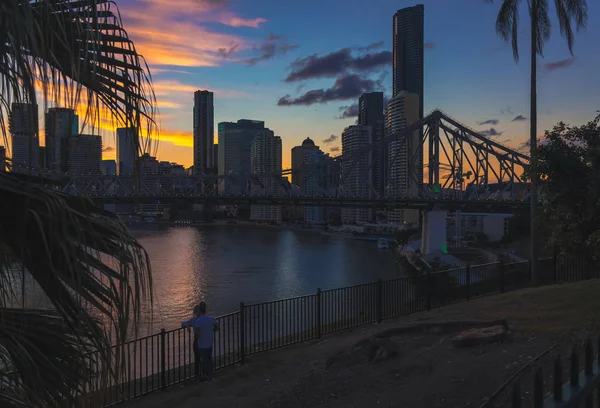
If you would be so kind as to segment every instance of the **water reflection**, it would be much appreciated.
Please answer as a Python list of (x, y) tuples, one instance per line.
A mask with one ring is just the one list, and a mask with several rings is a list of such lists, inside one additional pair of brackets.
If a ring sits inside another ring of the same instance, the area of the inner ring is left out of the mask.
[(180, 321), (190, 315), (193, 305), (201, 300), (207, 300), (211, 314), (219, 315), (237, 310), (241, 301), (250, 304), (315, 292), (318, 287), (325, 289), (374, 281), (379, 278), (386, 279), (397, 277), (391, 252), (378, 250), (374, 242), (366, 242), (315, 233), (266, 228), (258, 228), (235, 226), (208, 226), (199, 228), (148, 229), (134, 232), (150, 255), (154, 273), (155, 301), (150, 321), (146, 325), (147, 332), (157, 331), (160, 327), (171, 328), (177, 327)]

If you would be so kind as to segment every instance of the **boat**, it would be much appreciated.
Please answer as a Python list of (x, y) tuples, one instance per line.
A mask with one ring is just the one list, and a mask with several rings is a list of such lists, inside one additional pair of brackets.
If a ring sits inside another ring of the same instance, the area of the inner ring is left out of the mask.
[(377, 245), (379, 249), (388, 249), (389, 247), (388, 241), (386, 239), (382, 238), (381, 238), (377, 240)]

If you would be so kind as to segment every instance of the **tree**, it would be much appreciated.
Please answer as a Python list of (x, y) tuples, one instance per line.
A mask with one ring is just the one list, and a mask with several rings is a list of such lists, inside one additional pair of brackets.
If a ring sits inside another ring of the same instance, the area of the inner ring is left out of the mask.
[[(96, 384), (103, 385), (121, 375), (122, 357), (118, 348), (114, 359), (109, 351), (112, 342), (121, 343), (136, 329), (143, 305), (153, 297), (149, 257), (116, 216), (97, 207), (87, 200), (65, 195), (47, 187), (39, 176), (0, 172), (0, 324), (0, 406), (33, 406), (37, 407), (78, 406), (77, 395), (89, 389), (91, 376)], [(7, 122), (12, 103), (55, 104), (84, 111), (84, 122), (95, 128), (110, 117), (119, 126), (134, 127), (150, 136), (154, 129), (155, 100), (147, 67), (124, 30), (116, 7), (107, 0), (0, 0), (0, 128), (7, 146)], [(28, 309), (23, 284), (25, 276), (32, 280), (51, 306), (50, 310)], [(134, 140), (134, 148), (139, 151), (149, 148), (149, 139)], [(88, 356), (92, 351), (96, 353), (93, 366)], [(37, 121), (31, 114), (28, 120)]]
[(545, 132), (545, 142), (538, 147), (540, 186), (540, 191), (544, 198), (543, 212), (540, 221), (546, 224), (549, 234), (549, 244), (554, 245), (564, 253), (582, 255), (589, 261), (597, 261), (600, 253), (600, 214), (597, 209), (600, 199), (600, 114), (596, 119), (581, 127), (572, 127), (560, 122), (552, 131)]
[[(544, 45), (550, 39), (551, 29), (548, 0), (527, 0), (531, 22), (530, 27), (531, 44), (530, 49), (531, 62), (530, 85), (530, 167), (531, 231), (531, 270), (532, 284), (536, 285), (539, 283), (537, 266), (538, 242), (535, 227), (538, 201), (537, 186), (538, 188), (537, 155), (537, 55), (543, 56)], [(561, 33), (566, 39), (569, 51), (573, 56), (574, 33), (572, 24), (574, 23), (577, 30), (585, 28), (587, 21), (587, 0), (555, 0), (555, 7)], [(503, 39), (511, 42), (515, 61), (519, 61), (518, 37), (519, 25), (519, 10), (522, 0), (502, 0), (496, 23), (497, 34)], [(490, 3), (495, 0), (486, 0)]]

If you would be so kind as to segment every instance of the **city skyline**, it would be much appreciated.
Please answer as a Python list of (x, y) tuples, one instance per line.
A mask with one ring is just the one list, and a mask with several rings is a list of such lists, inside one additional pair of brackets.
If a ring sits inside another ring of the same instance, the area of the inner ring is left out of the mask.
[[(384, 1), (365, 18), (357, 1), (344, 1), (344, 14), (335, 4), (319, 5), (319, 13), (309, 13), (317, 3), (309, 1), (284, 10), (265, 0), (251, 4), (211, 1), (177, 0), (176, 4), (162, 0), (137, 0), (119, 3), (124, 23), (141, 54), (145, 56), (152, 72), (160, 113), (161, 141), (158, 152), (159, 159), (192, 165), (193, 93), (201, 88), (214, 92), (215, 123), (249, 119), (263, 121), (283, 139), (283, 168), (290, 168), (290, 150), (309, 136), (328, 153), (339, 154), (341, 132), (354, 122), (358, 98), (363, 91), (383, 91), (388, 99), (392, 92), (392, 18), (397, 9), (425, 4), (425, 114), (437, 107), (483, 134), (515, 148), (521, 148), (528, 134), (528, 96), (527, 20), (524, 8), (521, 29), (522, 60), (518, 65), (513, 62), (510, 46), (497, 38), (494, 26), (498, 6), (477, 2), (467, 5), (443, 5), (433, 1), (401, 2)], [(594, 103), (600, 86), (584, 81), (600, 68), (600, 56), (592, 51), (600, 29), (592, 24), (575, 38), (575, 58), (570, 57), (553, 15), (553, 34), (539, 68), (539, 134), (560, 120), (577, 125), (591, 119), (598, 108)], [(115, 132), (104, 129), (104, 159), (114, 158)], [(600, 4), (589, 4), (589, 15), (600, 13)], [(450, 28), (446, 21), (466, 21)], [(157, 22), (170, 29), (159, 32)], [(310, 18), (314, 25), (300, 24)], [(326, 66), (327, 61), (342, 64)], [(311, 103), (331, 99), (328, 103)]]

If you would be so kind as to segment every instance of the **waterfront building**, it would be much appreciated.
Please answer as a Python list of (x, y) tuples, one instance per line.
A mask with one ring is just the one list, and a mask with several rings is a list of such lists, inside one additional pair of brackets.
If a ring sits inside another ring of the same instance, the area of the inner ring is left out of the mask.
[(130, 175), (134, 173), (138, 154), (138, 133), (136, 128), (117, 128), (117, 135), (116, 151), (117, 173), (119, 175)]
[(97, 175), (101, 174), (102, 153), (102, 137), (97, 135), (81, 134), (70, 137), (68, 141), (68, 163), (69, 173), (75, 175)]
[[(368, 185), (371, 178), (371, 163), (372, 157), (371, 152), (361, 150), (372, 142), (372, 130), (371, 126), (354, 125), (346, 128), (342, 134), (342, 153), (343, 161), (341, 164), (341, 194), (356, 197), (371, 197), (371, 192)], [(372, 213), (371, 209), (361, 208), (343, 208), (341, 214), (342, 222), (346, 224), (362, 224), (370, 221), (372, 217)]]
[(228, 176), (219, 181), (218, 190), (220, 194), (246, 194), (250, 192), (251, 156), (251, 150), (252, 142), (256, 136), (261, 135), (267, 130), (263, 121), (242, 119), (235, 122), (222, 122), (218, 124), (218, 174), (221, 176)]
[(213, 151), (214, 147), (214, 93), (207, 90), (199, 90), (194, 93), (193, 122), (193, 162), (195, 174), (205, 174), (212, 173), (214, 169), (214, 155)]
[(47, 168), (50, 170), (65, 174), (69, 171), (68, 164), (68, 149), (69, 139), (79, 133), (79, 118), (73, 109), (57, 107), (49, 108), (45, 115), (45, 151), (44, 155)]
[[(372, 143), (381, 142), (384, 137), (384, 96), (382, 92), (363, 93), (359, 99), (359, 104), (358, 125), (369, 126), (372, 128)], [(382, 143), (381, 146), (374, 148), (371, 152), (372, 157), (371, 162), (372, 167), (370, 184), (374, 192), (382, 198), (385, 193), (387, 161), (387, 148)]]
[[(389, 143), (388, 156), (388, 166), (389, 172), (387, 178), (388, 182), (386, 195), (390, 197), (417, 197), (422, 181), (422, 150), (420, 146), (420, 133), (418, 128), (412, 135), (402, 137)], [(419, 98), (417, 94), (402, 91), (391, 99), (387, 107), (385, 129), (386, 135), (391, 135), (401, 130), (407, 126), (419, 120)], [(419, 226), (419, 210), (405, 210), (397, 209), (388, 212), (388, 220), (393, 223)]]
[[(282, 185), (281, 177), (282, 167), (282, 139), (267, 128), (263, 132), (255, 136), (251, 143), (250, 156), (250, 160), (251, 174), (257, 175), (252, 185), (251, 193), (257, 195), (275, 195), (281, 191)], [(253, 220), (266, 221), (280, 223), (282, 219), (282, 211), (280, 205), (261, 205), (251, 205), (250, 212), (250, 218)]]
[(22, 103), (12, 103), (9, 118), (9, 130), (12, 142), (11, 152), (12, 172), (29, 173), (36, 172), (39, 167), (39, 139), (38, 116), (38, 108), (36, 104)]

